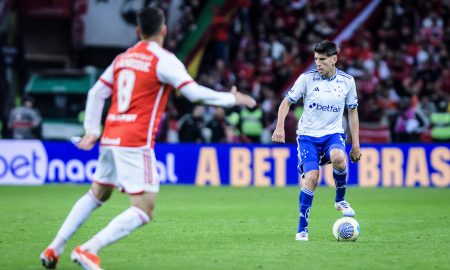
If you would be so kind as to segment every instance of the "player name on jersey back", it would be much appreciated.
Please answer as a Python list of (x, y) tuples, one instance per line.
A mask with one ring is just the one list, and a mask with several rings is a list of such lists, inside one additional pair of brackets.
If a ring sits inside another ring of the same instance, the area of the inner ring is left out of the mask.
[(125, 55), (124, 55), (118, 59), (115, 68), (119, 69), (120, 68), (129, 68), (144, 72), (148, 72), (150, 71), (150, 67), (152, 63), (153, 57), (154, 59), (153, 55), (149, 56), (141, 53), (129, 53)]

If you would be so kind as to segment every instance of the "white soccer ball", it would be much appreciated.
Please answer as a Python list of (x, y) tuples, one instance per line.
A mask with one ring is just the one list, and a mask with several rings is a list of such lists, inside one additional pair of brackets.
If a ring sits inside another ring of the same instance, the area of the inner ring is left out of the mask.
[(333, 228), (333, 232), (334, 236), (337, 241), (355, 241), (358, 237), (360, 231), (360, 227), (358, 222), (354, 218), (350, 217), (345, 217), (338, 219), (334, 224)]

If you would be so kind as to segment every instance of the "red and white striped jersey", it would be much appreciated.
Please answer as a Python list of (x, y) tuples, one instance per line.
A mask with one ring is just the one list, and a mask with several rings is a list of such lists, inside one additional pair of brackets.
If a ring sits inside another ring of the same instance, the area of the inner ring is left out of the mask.
[(169, 95), (173, 87), (179, 89), (194, 81), (182, 63), (176, 56), (162, 48), (158, 43), (141, 41), (123, 53), (117, 56), (113, 62), (102, 75), (99, 80), (110, 89), (111, 103), (106, 119), (100, 144), (103, 146), (146, 147), (154, 148), (154, 141), (161, 117), (164, 113)]

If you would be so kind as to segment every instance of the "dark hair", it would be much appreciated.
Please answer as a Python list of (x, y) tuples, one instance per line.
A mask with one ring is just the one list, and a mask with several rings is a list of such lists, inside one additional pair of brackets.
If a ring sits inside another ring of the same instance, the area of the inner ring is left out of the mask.
[(28, 102), (34, 103), (34, 98), (28, 95), (24, 95), (22, 98), (22, 103), (23, 105)]
[(163, 11), (161, 9), (154, 7), (147, 7), (138, 11), (137, 16), (137, 21), (143, 35), (148, 37), (151, 36), (158, 34), (159, 31), (165, 20)]
[(336, 55), (339, 53), (339, 49), (335, 43), (331, 41), (325, 40), (318, 42), (314, 47), (313, 51), (320, 54), (325, 54), (328, 56)]

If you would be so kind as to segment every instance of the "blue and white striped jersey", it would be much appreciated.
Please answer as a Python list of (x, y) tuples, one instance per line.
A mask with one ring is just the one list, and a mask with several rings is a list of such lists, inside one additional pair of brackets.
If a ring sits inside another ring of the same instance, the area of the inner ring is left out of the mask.
[(303, 97), (304, 105), (304, 110), (298, 124), (297, 134), (315, 137), (319, 137), (336, 133), (345, 133), (342, 124), (342, 119), (345, 106), (348, 108), (356, 108), (358, 105), (358, 100), (354, 78), (350, 75), (336, 68), (336, 73), (334, 77), (330, 78), (322, 77), (316, 69), (301, 74), (290, 91), (285, 95), (291, 103), (296, 103), (299, 99)]

